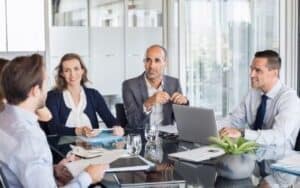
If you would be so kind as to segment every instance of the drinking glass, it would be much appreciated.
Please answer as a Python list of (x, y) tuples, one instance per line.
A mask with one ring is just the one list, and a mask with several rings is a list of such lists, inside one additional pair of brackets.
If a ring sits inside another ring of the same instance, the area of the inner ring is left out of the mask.
[(145, 139), (149, 142), (154, 142), (156, 139), (158, 135), (158, 128), (156, 124), (149, 124), (149, 123), (145, 125), (144, 134), (145, 132)]
[(126, 142), (126, 146), (127, 152), (131, 155), (136, 156), (134, 155), (139, 155), (139, 154), (141, 151), (142, 147), (142, 143), (141, 136), (138, 134), (128, 134), (127, 137)]
[(163, 159), (163, 152), (162, 147), (160, 142), (147, 142), (145, 146), (145, 150), (144, 157), (149, 160), (156, 163), (161, 163)]

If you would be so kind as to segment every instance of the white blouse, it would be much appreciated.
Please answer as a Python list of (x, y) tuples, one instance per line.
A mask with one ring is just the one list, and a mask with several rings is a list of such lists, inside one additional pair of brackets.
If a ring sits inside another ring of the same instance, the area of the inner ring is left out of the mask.
[(82, 127), (86, 126), (92, 128), (91, 122), (90, 121), (88, 117), (84, 112), (85, 107), (86, 109), (87, 102), (85, 93), (83, 89), (84, 88), (81, 88), (80, 95), (80, 99), (78, 105), (76, 106), (70, 92), (68, 90), (64, 90), (63, 92), (63, 96), (66, 106), (71, 109), (71, 111), (67, 119), (66, 126), (67, 127), (73, 128), (78, 127)]

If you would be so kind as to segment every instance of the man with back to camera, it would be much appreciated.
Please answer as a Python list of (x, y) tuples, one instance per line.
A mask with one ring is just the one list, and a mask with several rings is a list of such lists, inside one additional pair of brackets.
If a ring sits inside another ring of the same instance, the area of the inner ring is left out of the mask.
[(298, 134), (300, 123), (299, 118), (300, 106), (299, 99), (296, 93), (293, 89), (289, 88), (282, 83), (279, 78), (279, 74), (281, 65), (281, 58), (277, 52), (270, 50), (256, 52), (250, 68), (250, 75), (252, 88), (243, 101), (233, 112), (230, 116), (230, 127), (226, 127), (220, 130), (220, 136), (238, 137), (243, 136), (248, 140), (253, 140), (262, 145), (270, 145), (283, 146), (289, 149), (293, 149), (295, 144), (296, 138)]
[[(57, 187), (54, 175), (59, 175), (53, 173), (52, 156), (45, 135), (39, 126), (35, 111), (45, 105), (46, 91), (46, 73), (43, 63), (42, 56), (35, 54), (31, 56), (24, 56), (18, 57), (9, 62), (2, 72), (1, 83), (7, 102), (4, 107), (4, 109), (0, 114), (0, 120), (1, 124), (0, 129), (0, 165), (10, 187)], [(90, 165), (82, 172), (65, 186), (68, 187), (87, 187), (92, 183), (98, 182), (103, 178), (104, 172), (108, 165)], [(67, 160), (63, 160), (60, 164), (55, 166), (54, 171), (59, 172), (63, 164)], [(61, 178), (57, 176), (56, 178)]]
[(148, 47), (145, 54), (144, 63), (145, 71), (140, 76), (124, 81), (122, 87), (122, 93), (126, 115), (128, 120), (128, 128), (133, 129), (143, 129), (146, 123), (155, 124), (159, 124), (166, 125), (173, 124), (174, 120), (174, 116), (172, 107), (172, 103), (185, 105), (188, 104), (188, 99), (182, 95), (180, 84), (178, 79), (165, 75), (164, 76), (164, 71), (167, 64), (167, 52), (165, 48), (159, 45), (153, 45)]

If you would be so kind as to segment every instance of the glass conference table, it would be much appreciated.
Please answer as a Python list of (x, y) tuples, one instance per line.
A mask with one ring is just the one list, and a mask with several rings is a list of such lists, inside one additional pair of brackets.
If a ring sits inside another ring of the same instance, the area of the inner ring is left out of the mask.
[[(147, 144), (143, 138), (143, 146), (140, 155), (143, 156), (156, 164), (155, 168), (148, 171), (127, 172), (107, 173), (101, 183), (102, 187), (184, 187), (251, 187), (292, 187), (299, 184), (297, 176), (289, 174), (273, 171), (270, 169), (268, 165), (283, 157), (286, 151), (282, 148), (260, 148), (257, 152), (257, 160), (262, 160), (265, 162), (264, 171), (267, 172), (267, 177), (263, 178), (258, 175), (261, 170), (261, 165), (258, 165), (254, 171), (252, 176), (246, 179), (238, 180), (231, 180), (218, 176), (216, 169), (216, 159), (202, 162), (203, 163), (194, 163), (173, 159), (168, 157), (168, 154), (198, 147), (198, 145), (191, 143), (180, 141), (174, 136), (160, 136), (158, 145), (154, 148), (151, 148), (158, 151), (152, 151), (152, 157), (149, 158), (149, 148), (145, 150), (145, 145), (147, 148)], [(76, 136), (59, 136), (53, 135), (48, 137), (48, 141), (53, 155), (56, 162), (63, 158), (71, 149), (69, 144), (81, 144)], [(114, 148), (116, 144), (112, 143), (111, 145), (104, 147)], [(87, 144), (85, 147), (89, 147)]]

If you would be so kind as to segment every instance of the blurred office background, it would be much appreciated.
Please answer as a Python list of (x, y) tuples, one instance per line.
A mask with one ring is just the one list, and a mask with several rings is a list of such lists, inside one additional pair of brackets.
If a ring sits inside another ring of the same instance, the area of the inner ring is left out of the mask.
[(143, 72), (143, 60), (145, 49), (152, 44), (160, 44), (166, 47), (169, 53), (169, 62), (166, 73), (179, 78), (184, 92), (188, 97), (192, 106), (201, 106), (215, 109), (217, 117), (224, 117), (236, 106), (246, 93), (249, 87), (249, 66), (256, 50), (272, 49), (278, 51), (282, 57), (283, 63), (281, 78), (286, 84), (296, 89), (298, 84), (298, 13), (299, 5), (298, 0), (25, 0), (0, 0), (0, 57), (12, 58), (18, 55), (29, 54), (36, 52), (43, 54), (47, 63), (47, 69), (49, 76), (49, 89), (53, 86), (55, 68), (64, 53), (72, 52), (80, 54), (88, 67), (88, 75), (91, 81), (90, 85), (100, 91), (113, 111), (114, 104), (121, 101), (121, 84), (123, 80), (137, 76)]

